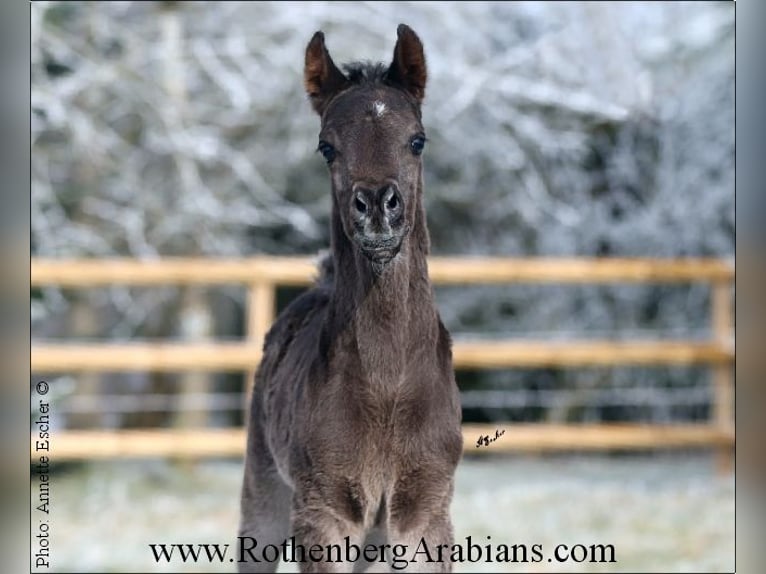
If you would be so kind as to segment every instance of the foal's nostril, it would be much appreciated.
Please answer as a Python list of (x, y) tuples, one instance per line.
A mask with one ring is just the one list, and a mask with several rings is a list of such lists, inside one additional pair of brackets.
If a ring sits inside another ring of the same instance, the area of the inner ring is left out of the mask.
[(400, 199), (398, 194), (395, 188), (390, 186), (387, 189), (383, 195), (381, 202), (385, 212), (388, 213), (397, 210), (400, 204)]
[(367, 206), (365, 202), (357, 195), (354, 202), (355, 207), (360, 214), (366, 214), (367, 212)]

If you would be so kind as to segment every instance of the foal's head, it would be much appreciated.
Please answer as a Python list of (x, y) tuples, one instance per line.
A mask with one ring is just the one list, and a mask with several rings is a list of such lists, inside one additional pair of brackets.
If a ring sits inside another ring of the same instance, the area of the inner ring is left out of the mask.
[(382, 267), (397, 255), (404, 239), (413, 228), (421, 190), (422, 171), (421, 156), (425, 142), (420, 107), (425, 92), (426, 67), (422, 44), (415, 32), (402, 23), (397, 30), (398, 37), (391, 65), (353, 64), (345, 67), (345, 74), (335, 65), (325, 46), (323, 32), (316, 32), (307, 47), (304, 74), (305, 87), (314, 109), (322, 117), (318, 148), (328, 164), (331, 176), (334, 198), (345, 236), (377, 267)]

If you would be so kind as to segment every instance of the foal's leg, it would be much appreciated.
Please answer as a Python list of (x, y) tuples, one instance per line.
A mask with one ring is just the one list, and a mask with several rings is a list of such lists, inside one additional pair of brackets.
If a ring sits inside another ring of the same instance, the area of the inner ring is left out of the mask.
[[(341, 488), (328, 487), (305, 481), (301, 486), (297, 485), (293, 501), (292, 530), (296, 543), (305, 549), (305, 560), (300, 563), (301, 572), (344, 573), (351, 572), (362, 559), (364, 531), (358, 499), (350, 500)], [(328, 555), (328, 545), (340, 545), (340, 556)], [(348, 537), (348, 546), (359, 550), (358, 555), (346, 555), (346, 537)], [(312, 546), (321, 546), (321, 553), (318, 549), (312, 561), (310, 551)]]
[(403, 572), (451, 572), (450, 550), (454, 540), (453, 530), (449, 511), (453, 488), (452, 478), (433, 481), (416, 476), (399, 481), (395, 490), (391, 506), (389, 535), (392, 546), (399, 544), (406, 546), (407, 551), (401, 560), (409, 562)]
[(388, 538), (383, 528), (376, 526), (369, 531), (361, 544), (362, 554), (359, 560), (354, 566), (352, 573), (374, 574), (391, 572), (391, 569), (386, 559), (389, 555), (384, 555), (381, 560), (380, 554), (376, 553), (374, 561), (368, 561), (364, 556), (364, 550), (369, 544), (379, 548), (388, 544)]
[(245, 472), (241, 495), (241, 514), (237, 553), (238, 571), (243, 573), (258, 572), (276, 572), (279, 561), (269, 562), (264, 560), (261, 554), (264, 546), (272, 544), (278, 547), (285, 541), (289, 533), (289, 517), (292, 494), (290, 487), (281, 479), (272, 456), (264, 440), (262, 427), (258, 412), (252, 412), (252, 428), (249, 432)]

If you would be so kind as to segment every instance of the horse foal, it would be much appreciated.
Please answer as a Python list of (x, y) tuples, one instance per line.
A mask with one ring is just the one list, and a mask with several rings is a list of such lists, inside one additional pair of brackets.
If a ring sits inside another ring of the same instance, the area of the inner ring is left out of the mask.
[[(406, 571), (450, 571), (450, 562), (428, 562), (425, 553), (415, 553), (424, 543), (434, 557), (436, 546), (453, 543), (453, 532), (449, 513), (455, 470), (462, 452), (461, 412), (452, 364), (450, 336), (439, 318), (427, 269), (429, 242), (423, 198), (422, 153), (426, 140), (420, 112), (426, 86), (426, 64), (421, 41), (411, 28), (400, 24), (391, 65), (349, 64), (341, 71), (331, 59), (321, 32), (315, 34), (305, 50), (304, 86), (314, 110), (321, 118), (318, 148), (328, 165), (332, 188), (331, 249), (316, 285), (292, 302), (277, 319), (266, 339), (251, 402), (239, 531), (242, 549), (257, 545), (252, 553), (241, 552), (241, 572), (274, 571), (278, 563), (265, 560), (259, 553), (265, 545), (282, 545), (291, 536), (303, 571), (343, 572), (391, 566), (398, 557), (397, 570), (406, 562)], [(387, 551), (384, 557), (328, 556), (328, 552), (308, 552), (314, 545), (364, 548), (371, 541)], [(407, 546), (405, 557), (394, 556), (393, 549)]]

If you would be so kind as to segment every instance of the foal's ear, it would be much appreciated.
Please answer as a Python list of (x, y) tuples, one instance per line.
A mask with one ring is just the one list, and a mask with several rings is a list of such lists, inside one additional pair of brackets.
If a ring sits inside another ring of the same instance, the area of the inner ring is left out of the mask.
[(342, 89), (348, 81), (344, 74), (335, 65), (325, 46), (324, 35), (320, 30), (314, 34), (306, 49), (304, 72), (304, 85), (313, 107), (316, 112), (321, 115), (332, 96)]
[(394, 51), (393, 60), (387, 73), (389, 81), (402, 87), (413, 96), (421, 104), (425, 94), (425, 87), (427, 78), (426, 63), (422, 44), (418, 36), (411, 28), (404, 24), (400, 24), (397, 29), (398, 39)]

